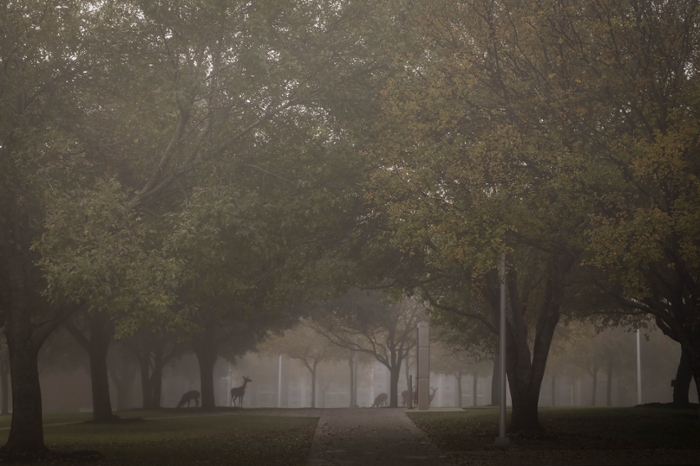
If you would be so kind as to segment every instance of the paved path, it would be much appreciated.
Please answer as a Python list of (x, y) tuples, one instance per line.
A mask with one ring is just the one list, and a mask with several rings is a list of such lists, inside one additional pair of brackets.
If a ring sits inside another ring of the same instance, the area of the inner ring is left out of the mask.
[(434, 444), (410, 420), (401, 408), (386, 408), (376, 409), (364, 408), (346, 409), (322, 409), (317, 429), (313, 441), (308, 466), (348, 466), (352, 465), (373, 466), (448, 466), (449, 464)]

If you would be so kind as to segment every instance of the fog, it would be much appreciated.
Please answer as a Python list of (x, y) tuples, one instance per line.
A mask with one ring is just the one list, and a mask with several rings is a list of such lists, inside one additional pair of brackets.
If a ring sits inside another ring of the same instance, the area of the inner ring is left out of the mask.
[[(596, 375), (596, 406), (606, 406), (609, 388), (611, 406), (632, 406), (637, 404), (636, 333), (620, 329), (578, 336), (573, 344), (565, 326), (558, 334), (570, 345), (564, 348), (554, 342), (540, 393), (540, 406), (561, 406), (591, 406), (593, 402), (594, 371)], [(250, 352), (232, 361), (220, 357), (215, 366), (214, 377), (216, 406), (231, 406), (230, 389), (242, 384), (244, 375), (253, 381), (247, 386), (243, 402), (243, 408), (265, 407), (303, 408), (311, 405), (311, 373), (301, 362), (282, 355)], [(85, 353), (66, 332), (61, 331), (52, 336), (40, 353), (40, 375), (44, 411), (92, 411), (89, 370)], [(671, 382), (675, 377), (680, 355), (680, 346), (655, 328), (641, 332), (642, 403), (671, 402), (673, 393)], [(139, 370), (135, 360), (117, 342), (111, 345), (109, 360), (111, 404), (118, 410), (141, 408), (142, 398)], [(319, 363), (317, 374), (316, 408), (348, 407), (350, 403), (350, 375), (348, 361), (337, 358)], [(175, 408), (183, 393), (200, 388), (197, 359), (191, 354), (184, 354), (165, 367), (163, 374), (161, 408)], [(381, 364), (368, 358), (358, 363), (357, 406), (369, 408), (379, 393), (389, 393), (389, 371)], [(462, 377), (462, 407), (473, 405), (473, 371), (477, 369), (476, 405), (491, 405), (491, 378), (492, 362), (487, 360), (477, 365), (465, 365)], [(437, 389), (431, 407), (454, 407), (459, 405), (458, 385), (455, 375), (431, 373), (431, 387)], [(398, 387), (399, 393), (407, 389), (404, 366)], [(697, 391), (693, 382), (690, 391), (690, 402), (698, 402)], [(608, 360), (612, 356), (612, 383), (608, 385)]]

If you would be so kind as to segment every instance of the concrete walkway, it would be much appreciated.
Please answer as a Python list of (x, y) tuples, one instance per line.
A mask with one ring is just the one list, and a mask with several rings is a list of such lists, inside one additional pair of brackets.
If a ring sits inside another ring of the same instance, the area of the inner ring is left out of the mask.
[(433, 443), (410, 421), (402, 408), (359, 408), (353, 409), (322, 409), (311, 449), (308, 466), (347, 466), (351, 465), (374, 466), (446, 466), (450, 464)]

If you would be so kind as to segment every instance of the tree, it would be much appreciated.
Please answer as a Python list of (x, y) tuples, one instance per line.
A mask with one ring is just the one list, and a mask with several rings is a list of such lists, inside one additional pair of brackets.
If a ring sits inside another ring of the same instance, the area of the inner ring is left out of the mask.
[(406, 298), (391, 302), (388, 297), (376, 292), (367, 292), (355, 290), (348, 293), (337, 300), (326, 303), (314, 313), (313, 328), (338, 346), (370, 355), (386, 367), (390, 374), (390, 407), (398, 407), (398, 385), (401, 367), (416, 343), (416, 330), (418, 323), (425, 320), (424, 305), (418, 301)]
[(163, 370), (167, 364), (183, 354), (188, 346), (184, 335), (179, 335), (174, 332), (170, 332), (165, 328), (155, 325), (150, 328), (144, 326), (140, 328), (130, 337), (123, 340), (124, 351), (129, 353), (138, 363), (140, 375), (142, 392), (142, 408), (147, 409), (157, 409), (161, 407), (161, 399)]
[[(694, 273), (697, 253), (696, 207), (697, 167), (695, 132), (696, 30), (697, 5), (691, 1), (658, 6), (655, 2), (541, 2), (536, 5), (478, 0), (418, 6), (405, 15), (415, 36), (401, 36), (398, 60), (408, 64), (385, 90), (387, 137), (372, 153), (382, 167), (369, 189), (395, 249), (406, 253), (413, 263), (427, 260), (411, 287), (451, 280), (455, 284), (432, 292), (432, 305), (463, 312), (453, 293), (466, 287), (487, 288), (486, 301), (497, 295), (495, 267), (501, 254), (510, 252), (507, 279), (509, 297), (508, 375), (514, 405), (510, 429), (539, 429), (536, 404), (552, 336), (566, 301), (570, 301), (569, 284), (585, 274), (594, 274), (599, 289), (589, 288), (591, 298), (612, 294), (631, 313), (653, 313), (663, 324), (658, 324), (690, 350), (700, 340), (692, 334), (697, 315)], [(527, 323), (535, 329), (533, 349), (528, 349)]]
[[(491, 367), (492, 378), (491, 399), (491, 405), (498, 398), (500, 377), (498, 359), (493, 356), (495, 352), (494, 347), (496, 342), (492, 334), (484, 332), (472, 319), (467, 319), (451, 312), (430, 309), (431, 325), (436, 338), (438, 352), (435, 356), (431, 345), (431, 371), (439, 373), (452, 374), (456, 377), (459, 397), (458, 406), (462, 408), (462, 375), (472, 374), (472, 406), (477, 406), (477, 394), (478, 376), (485, 374), (489, 360), (493, 360)], [(438, 364), (432, 364), (433, 359)]]
[[(337, 359), (343, 354), (339, 347), (332, 344), (326, 337), (307, 325), (302, 320), (300, 324), (278, 336), (271, 336), (257, 349), (268, 354), (286, 354), (289, 358), (299, 360), (309, 371), (311, 378), (311, 408), (316, 408), (317, 368), (323, 360)], [(329, 387), (326, 383), (324, 391)]]
[[(114, 330), (110, 317), (105, 311), (99, 311), (89, 315), (77, 315), (65, 321), (64, 325), (67, 330), (87, 353), (89, 359), (93, 410), (93, 422), (112, 422), (119, 418), (113, 414), (110, 397), (107, 358), (108, 351), (113, 338)], [(83, 322), (79, 324), (74, 323), (79, 318)], [(89, 335), (83, 334), (86, 329)]]
[(227, 172), (219, 162), (236, 160), (225, 169), (259, 169), (256, 158), (279, 127), (262, 128), (280, 118), (289, 121), (287, 128), (297, 129), (294, 116), (325, 118), (312, 99), (337, 84), (354, 80), (366, 69), (367, 61), (353, 59), (350, 52), (367, 45), (353, 34), (353, 18), (362, 18), (353, 1), (320, 9), (316, 3), (272, 2), (237, 5), (203, 0), (174, 5), (152, 2), (91, 3), (57, 0), (48, 6), (43, 2), (12, 2), (2, 9), (2, 56), (0, 141), (2, 201), (0, 206), (2, 274), (0, 282), (12, 368), (14, 416), (5, 454), (44, 453), (39, 384), (35, 357), (44, 340), (60, 322), (81, 308), (107, 309), (115, 318), (117, 336), (130, 334), (149, 316), (162, 314), (172, 305), (182, 264), (162, 248), (167, 231), (167, 215), (185, 205), (191, 188)]
[(0, 414), (5, 415), (9, 414), (10, 386), (10, 362), (7, 344), (5, 338), (0, 345), (0, 387), (2, 390), (2, 399), (0, 402)]
[(116, 389), (116, 406), (119, 411), (135, 408), (135, 404), (133, 400), (134, 382), (139, 371), (138, 362), (129, 352), (122, 341), (116, 341), (108, 355), (108, 367), (110, 379), (112, 380)]
[(89, 67), (85, 50), (91, 38), (94, 15), (83, 7), (83, 2), (67, 0), (53, 2), (50, 8), (41, 1), (13, 2), (5, 5), (0, 12), (0, 21), (4, 26), (0, 41), (3, 65), (0, 74), (0, 165), (0, 290), (2, 296), (3, 326), (9, 349), (12, 384), (13, 417), (8, 441), (0, 451), (3, 455), (42, 454), (47, 451), (43, 441), (40, 386), (38, 377), (37, 354), (43, 343), (65, 318), (79, 308), (75, 303), (58, 303), (50, 301), (42, 294), (45, 283), (37, 263), (39, 256), (32, 246), (42, 233), (49, 200), (56, 192), (74, 186), (76, 171), (85, 166), (81, 150), (72, 134), (72, 123), (78, 120), (78, 112), (71, 103)]

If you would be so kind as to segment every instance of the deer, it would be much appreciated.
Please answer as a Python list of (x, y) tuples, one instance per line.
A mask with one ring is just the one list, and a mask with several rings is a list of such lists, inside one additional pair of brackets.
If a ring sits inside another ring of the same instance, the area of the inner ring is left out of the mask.
[(182, 407), (187, 404), (188, 409), (191, 401), (195, 401), (196, 407), (199, 407), (200, 392), (196, 390), (192, 390), (187, 392), (183, 394), (180, 401), (175, 409), (178, 409)]
[(388, 405), (388, 395), (385, 393), (380, 393), (375, 399), (374, 403), (373, 403), (372, 407), (379, 407), (383, 406)]
[[(403, 393), (402, 391), (402, 402), (404, 407), (406, 407), (408, 403), (409, 397), (409, 393), (408, 391), (404, 391)], [(430, 394), (429, 399), (429, 405), (433, 400), (438, 389), (437, 388), (433, 388), (431, 387), (430, 389), (432, 393)], [(417, 404), (418, 402), (418, 392), (416, 389), (414, 392), (414, 403)]]
[(231, 400), (232, 406), (236, 407), (236, 399), (238, 399), (240, 403), (240, 407), (242, 408), (242, 402), (246, 387), (247, 383), (252, 382), (250, 378), (243, 376), (244, 382), (242, 386), (231, 388)]
[(430, 389), (432, 393), (430, 394), (429, 401), (429, 406), (432, 402), (435, 396), (437, 390), (438, 390), (437, 388), (433, 388), (431, 387)]

